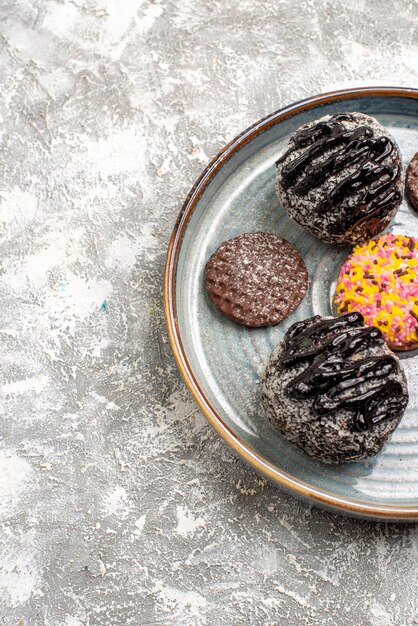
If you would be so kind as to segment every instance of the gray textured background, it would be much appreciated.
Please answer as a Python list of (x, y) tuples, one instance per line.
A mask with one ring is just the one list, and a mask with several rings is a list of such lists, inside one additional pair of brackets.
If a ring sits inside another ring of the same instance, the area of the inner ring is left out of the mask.
[(285, 496), (241, 464), (199, 414), (180, 380), (167, 341), (162, 310), (162, 278), (167, 241), (182, 200), (202, 167), (227, 142), (256, 119), (296, 99), (342, 85), (389, 84), (417, 86), (418, 67), (417, 1), (281, 0), (161, 0), (0, 0), (0, 135), (1, 139), (0, 238), (1, 437), (0, 458), (0, 624), (62, 626), (243, 626), (264, 625), (400, 626), (417, 624), (418, 535), (415, 527), (350, 521), (301, 504)]

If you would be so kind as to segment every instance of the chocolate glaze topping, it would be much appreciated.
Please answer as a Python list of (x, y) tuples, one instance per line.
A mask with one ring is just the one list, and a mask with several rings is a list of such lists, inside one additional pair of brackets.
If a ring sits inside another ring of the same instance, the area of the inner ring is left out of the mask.
[(318, 316), (297, 323), (290, 327), (285, 337), (284, 348), (280, 361), (281, 367), (288, 368), (308, 360), (310, 365), (286, 386), (286, 392), (289, 396), (301, 399), (314, 398), (312, 412), (319, 417), (340, 409), (347, 409), (354, 412), (354, 427), (359, 430), (365, 430), (386, 419), (397, 417), (404, 412), (408, 399), (400, 382), (388, 378), (390, 374), (399, 372), (399, 366), (395, 357), (389, 354), (378, 356), (348, 358), (366, 347), (384, 345), (384, 339), (379, 329), (371, 327), (364, 327), (363, 315), (355, 312), (337, 318), (323, 319)]
[[(374, 130), (365, 124), (349, 130), (340, 122), (354, 119), (350, 114), (336, 114), (327, 121), (320, 122), (309, 128), (300, 130), (292, 137), (293, 145), (275, 164), (280, 165), (289, 155), (301, 148), (307, 149), (281, 169), (281, 182), (284, 189), (292, 187), (292, 191), (299, 196), (303, 196), (313, 189), (321, 185), (331, 176), (354, 164), (358, 164), (358, 168), (347, 176), (337, 185), (328, 191), (326, 199), (316, 208), (320, 214), (329, 213), (341, 206), (348, 197), (357, 194), (356, 204), (358, 209), (341, 213), (341, 218), (333, 228), (335, 233), (344, 231), (365, 217), (379, 217), (386, 214), (398, 205), (401, 194), (396, 184), (401, 176), (401, 169), (395, 164), (382, 164), (394, 149), (394, 144), (390, 138), (385, 136), (376, 137)], [(330, 153), (323, 161), (317, 159), (326, 153)]]

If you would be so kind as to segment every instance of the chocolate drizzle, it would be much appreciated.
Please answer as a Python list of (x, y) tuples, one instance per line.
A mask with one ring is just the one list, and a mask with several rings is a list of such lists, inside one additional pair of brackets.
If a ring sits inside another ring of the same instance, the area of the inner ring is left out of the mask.
[(317, 316), (291, 326), (285, 337), (284, 348), (280, 361), (281, 368), (289, 368), (309, 360), (308, 367), (287, 384), (285, 391), (289, 396), (301, 399), (313, 398), (312, 411), (318, 417), (331, 413), (339, 409), (346, 409), (354, 412), (354, 425), (357, 430), (366, 430), (381, 421), (401, 415), (406, 407), (408, 398), (401, 384), (389, 376), (399, 372), (399, 366), (395, 357), (389, 354), (366, 357), (359, 357), (355, 354), (367, 347), (384, 346), (384, 339), (379, 329), (364, 326), (363, 316), (359, 313), (355, 312), (337, 318), (323, 319)]
[[(395, 147), (391, 139), (385, 136), (376, 137), (373, 129), (365, 124), (348, 130), (341, 122), (354, 120), (350, 114), (338, 114), (309, 128), (300, 130), (292, 137), (293, 144), (285, 154), (277, 161), (276, 165), (283, 163), (289, 155), (302, 148), (306, 148), (301, 154), (284, 165), (281, 170), (281, 185), (285, 190), (291, 187), (294, 194), (304, 196), (346, 168), (358, 164), (358, 168), (347, 176), (338, 184), (327, 191), (326, 197), (316, 208), (319, 214), (327, 214), (342, 206), (349, 197), (356, 196), (355, 203), (358, 209), (341, 211), (337, 223), (332, 226), (334, 234), (343, 232), (365, 217), (381, 218), (399, 204), (401, 193), (397, 185), (401, 176), (401, 167), (385, 161), (390, 156)], [(319, 159), (326, 154), (325, 159)]]

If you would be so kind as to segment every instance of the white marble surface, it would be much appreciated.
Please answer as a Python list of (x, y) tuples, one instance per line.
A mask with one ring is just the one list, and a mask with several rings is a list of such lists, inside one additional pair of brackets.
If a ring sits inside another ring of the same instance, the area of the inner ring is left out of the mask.
[(167, 240), (183, 198), (202, 167), (228, 141), (255, 120), (287, 103), (334, 87), (373, 84), (418, 85), (417, 0), (279, 0), (223, 0), (0, 0), (0, 238), (0, 383), (0, 624), (8, 626), (259, 626), (409, 626), (417, 623), (418, 536), (415, 527), (356, 522), (308, 507), (284, 495), (243, 466), (201, 417), (179, 378), (167, 341), (162, 309), (162, 278)]

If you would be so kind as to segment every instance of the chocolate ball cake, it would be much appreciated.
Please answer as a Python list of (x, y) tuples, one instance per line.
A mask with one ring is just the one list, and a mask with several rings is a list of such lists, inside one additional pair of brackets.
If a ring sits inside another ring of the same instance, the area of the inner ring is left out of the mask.
[(394, 216), (402, 200), (403, 182), (402, 165), (399, 147), (388, 131), (373, 118), (361, 113), (344, 113), (325, 117), (302, 126), (291, 136), (287, 152), (277, 160), (277, 193), (282, 204), (289, 216), (319, 239), (325, 242), (336, 244), (360, 243), (377, 235), (387, 227)]
[(378, 453), (389, 436), (399, 424), (408, 402), (408, 392), (405, 376), (399, 360), (388, 348), (379, 329), (365, 326), (361, 313), (354, 312), (337, 318), (316, 316), (294, 324), (288, 330), (283, 340), (274, 351), (266, 368), (263, 380), (262, 401), (268, 417), (287, 439), (310, 455), (326, 462), (344, 462), (364, 459)]
[(406, 188), (407, 196), (414, 209), (418, 211), (418, 151), (413, 157), (410, 162), (407, 169), (406, 176)]

